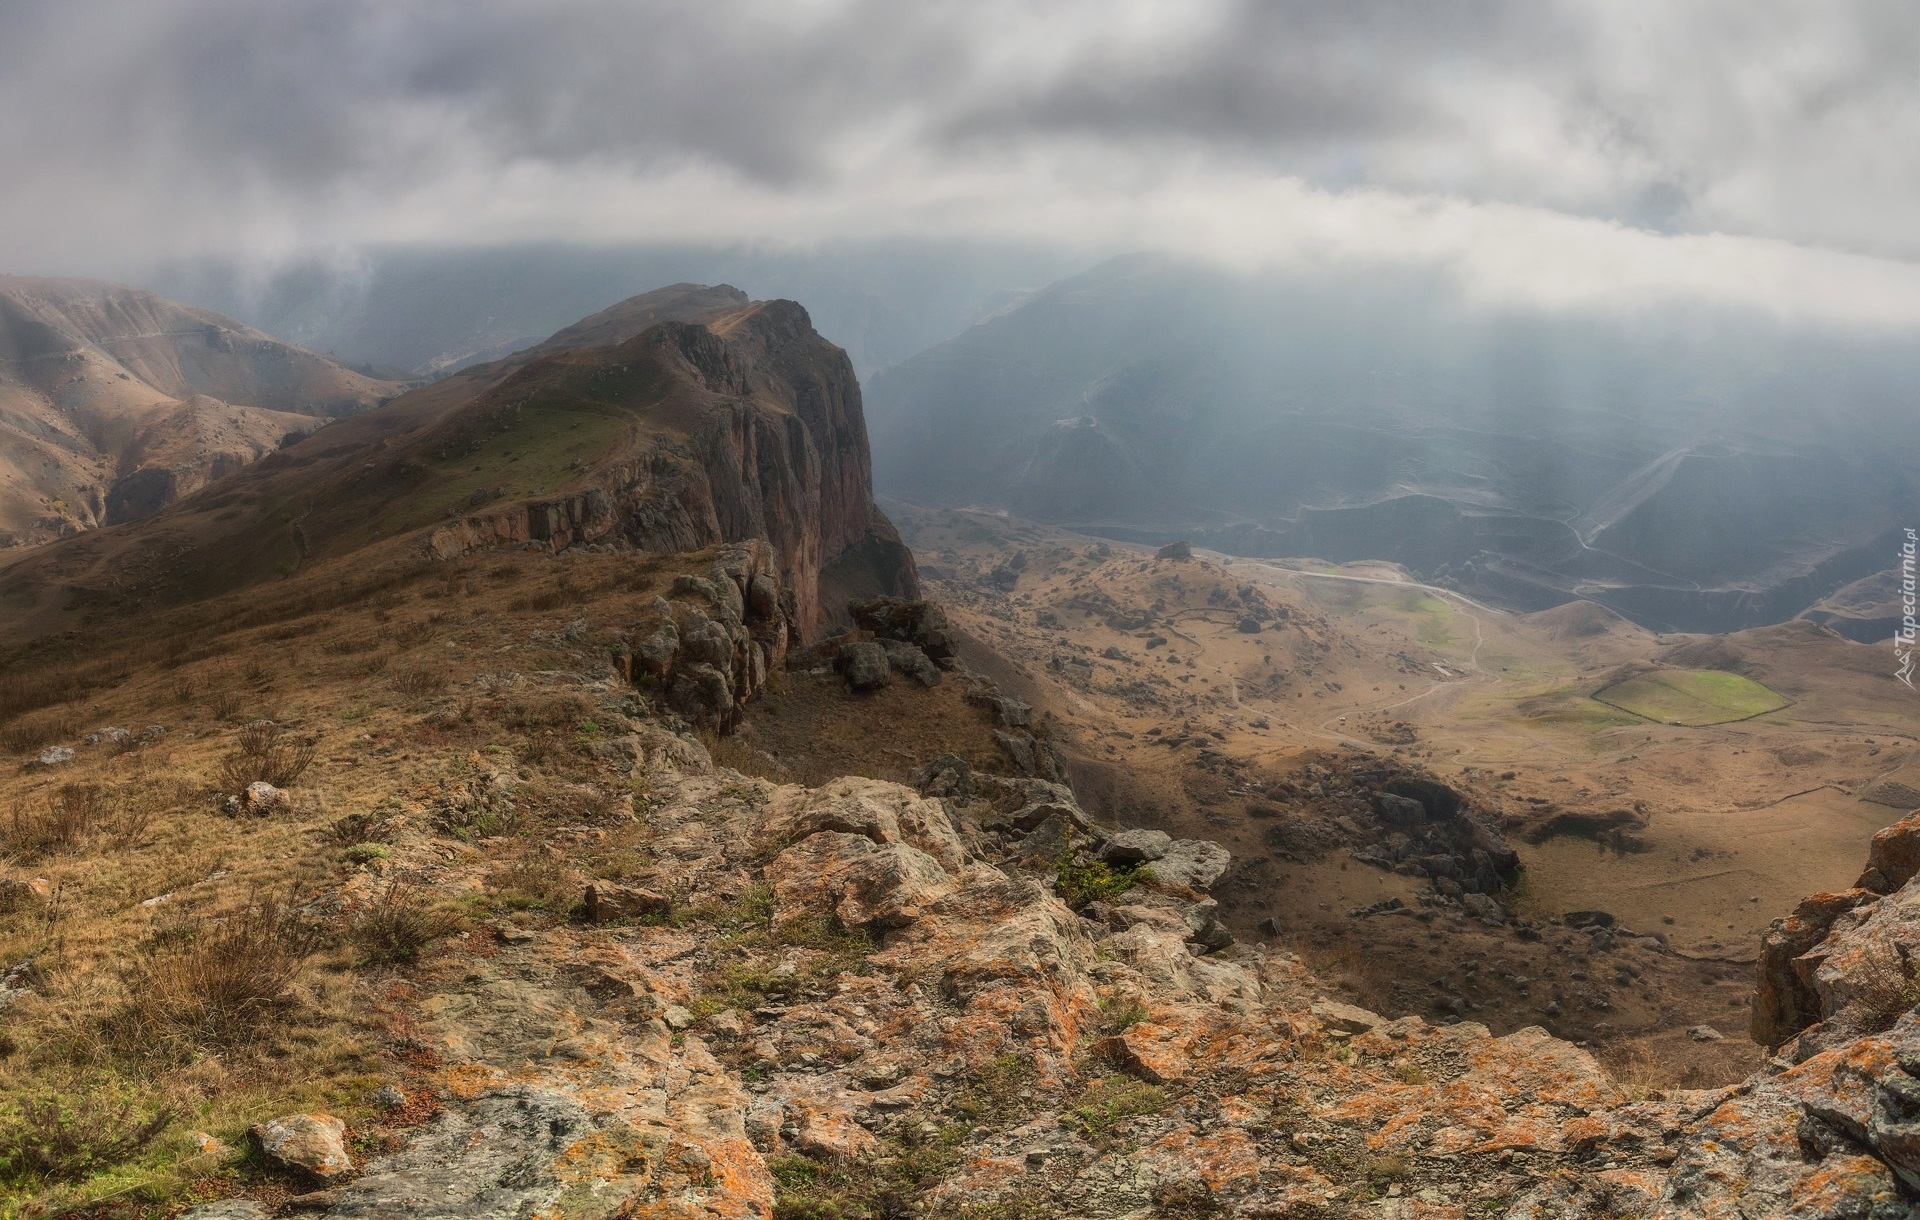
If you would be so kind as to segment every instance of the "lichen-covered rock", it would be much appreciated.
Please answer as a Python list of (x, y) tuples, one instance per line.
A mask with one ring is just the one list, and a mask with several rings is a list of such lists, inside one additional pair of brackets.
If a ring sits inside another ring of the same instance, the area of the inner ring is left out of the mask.
[(888, 685), (891, 680), (889, 660), (886, 651), (879, 643), (871, 641), (859, 641), (848, 645), (841, 650), (836, 660), (836, 666), (845, 678), (849, 689), (856, 692), (868, 692)]
[(1223, 846), (1211, 840), (1172, 840), (1159, 857), (1152, 860), (1151, 866), (1156, 882), (1163, 885), (1205, 890), (1218, 880), (1231, 863), (1231, 853)]
[(1920, 812), (1916, 812), (1875, 834), (1870, 844), (1867, 868), (1856, 886), (1884, 894), (1902, 888), (1920, 872)]
[(271, 1164), (300, 1172), (322, 1181), (336, 1179), (352, 1171), (353, 1165), (344, 1143), (345, 1123), (325, 1113), (308, 1113), (279, 1117), (249, 1128), (249, 1138), (264, 1159)]
[(1157, 862), (1167, 853), (1173, 843), (1172, 837), (1163, 831), (1142, 828), (1121, 831), (1111, 836), (1100, 848), (1100, 859), (1119, 864), (1136, 864)]
[(668, 896), (648, 888), (605, 881), (596, 881), (586, 887), (583, 902), (584, 913), (591, 922), (599, 923), (638, 918), (664, 913), (671, 908), (671, 900)]
[(890, 639), (877, 640), (891, 666), (923, 687), (937, 686), (943, 680), (941, 671), (923, 650), (912, 644)]
[(1763, 938), (1756, 970), (1757, 988), (1751, 1011), (1750, 1031), (1755, 1042), (1774, 1048), (1826, 1016), (1812, 978), (1813, 963), (1800, 960), (1825, 939), (1838, 918), (1855, 908), (1878, 901), (1879, 896), (1863, 888), (1831, 893), (1821, 893), (1803, 899), (1788, 917), (1775, 921)]

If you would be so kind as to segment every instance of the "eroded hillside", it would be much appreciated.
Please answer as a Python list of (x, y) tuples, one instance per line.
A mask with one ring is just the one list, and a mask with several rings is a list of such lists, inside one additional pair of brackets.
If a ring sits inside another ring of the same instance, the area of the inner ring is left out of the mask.
[(0, 546), (31, 544), (106, 524), (135, 520), (278, 448), (329, 419), (362, 411), (399, 392), (403, 386), (287, 344), (212, 312), (193, 309), (138, 290), (94, 281), (0, 277)]

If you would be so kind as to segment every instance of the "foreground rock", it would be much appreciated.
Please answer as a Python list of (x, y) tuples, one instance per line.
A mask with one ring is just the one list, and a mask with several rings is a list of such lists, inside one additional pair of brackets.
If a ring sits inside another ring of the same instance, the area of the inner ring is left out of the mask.
[(344, 1144), (345, 1124), (333, 1116), (321, 1113), (287, 1115), (252, 1127), (247, 1134), (257, 1150), (269, 1164), (296, 1171), (322, 1181), (329, 1181), (351, 1172), (354, 1167)]
[[(771, 1217), (780, 1214), (1405, 1216), (1908, 1217), (1920, 1173), (1920, 1021), (1910, 1014), (1792, 1057), (1737, 1087), (1646, 1096), (1629, 1093), (1584, 1050), (1531, 1027), (1497, 1037), (1479, 1023), (1395, 1019), (1332, 999), (1290, 954), (1231, 942), (1204, 890), (1216, 845), (1094, 827), (1064, 784), (977, 774), (951, 755), (926, 768), (916, 788), (849, 776), (815, 788), (775, 786), (712, 767), (695, 743), (655, 729), (637, 735), (635, 770), (650, 788), (648, 865), (617, 882), (593, 881), (598, 909), (634, 912), (602, 924), (552, 924), (444, 965), (414, 1017), (425, 1068), (397, 1096), (438, 1098), (443, 1108), (402, 1145), (310, 1202), (333, 1216)], [(1861, 978), (1845, 973), (1864, 943), (1903, 936), (1901, 892), (1845, 909), (1825, 926), (1809, 976), (1823, 1013), (1860, 1005)], [(1089, 898), (1066, 884), (1108, 870), (1186, 869)]]

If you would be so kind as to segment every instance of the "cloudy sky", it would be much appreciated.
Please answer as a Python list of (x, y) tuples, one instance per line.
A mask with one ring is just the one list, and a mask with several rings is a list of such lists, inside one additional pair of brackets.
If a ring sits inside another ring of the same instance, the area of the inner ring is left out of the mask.
[(1449, 267), (1475, 293), (1550, 302), (1703, 296), (1851, 322), (1920, 325), (1920, 5), (1908, 0), (1318, 0), (699, 0), (61, 0), (0, 0), (0, 270), (104, 273), (209, 251), (271, 259), (378, 243), (737, 241), (789, 244), (880, 237), (1035, 241), (1094, 252), (1155, 247), (1243, 265), (1400, 261)]

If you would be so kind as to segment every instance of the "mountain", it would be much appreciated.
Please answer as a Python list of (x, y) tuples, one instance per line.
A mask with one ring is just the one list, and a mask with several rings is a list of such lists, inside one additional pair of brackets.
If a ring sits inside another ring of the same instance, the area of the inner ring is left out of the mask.
[(141, 516), (272, 451), (287, 437), (310, 431), (326, 418), (358, 413), (399, 392), (401, 385), (357, 372), (212, 312), (184, 306), (140, 290), (92, 280), (0, 277), (0, 545), (26, 544)]
[(759, 537), (773, 543), (783, 583), (796, 592), (795, 622), (804, 635), (819, 634), (853, 596), (914, 592), (913, 561), (873, 502), (860, 388), (845, 353), (816, 334), (804, 309), (790, 301), (752, 302), (736, 288), (679, 284), (630, 299), (505, 360), (470, 368), (361, 414), (340, 419), (141, 521), (64, 540), (0, 567), (0, 585), (23, 618), (46, 624), (133, 607), (174, 605), (248, 586), (372, 547), (433, 561), (488, 546), (531, 544), (549, 550), (596, 543), (622, 544), (645, 552), (678, 551)]
[(213, 259), (189, 260), (148, 268), (141, 281), (175, 297), (222, 310), (275, 334), (357, 363), (406, 368), (425, 377), (506, 356), (637, 287), (681, 281), (734, 283), (759, 298), (804, 300), (817, 329), (846, 350), (862, 378), (952, 336), (1021, 290), (1085, 267), (1085, 258), (1030, 248), (979, 243), (869, 242), (800, 249), (681, 245), (532, 245), (489, 247), (387, 247), (365, 250), (350, 262), (292, 262), (266, 271), (245, 263)]
[(877, 475), (883, 492), (932, 505), (987, 505), (1115, 538), (1160, 541), (1183, 537), (1232, 554), (1390, 560), (1519, 608), (1536, 609), (1584, 597), (1657, 629), (1722, 630), (1788, 619), (1837, 586), (1885, 567), (1895, 531), (1920, 513), (1920, 476), (1907, 456), (1919, 438), (1907, 388), (1920, 360), (1910, 336), (1848, 342), (1756, 318), (1495, 313), (1460, 300), (1443, 284), (1364, 274), (1286, 279), (1228, 275), (1151, 256), (1121, 258), (1032, 294), (873, 380), (869, 394)]

